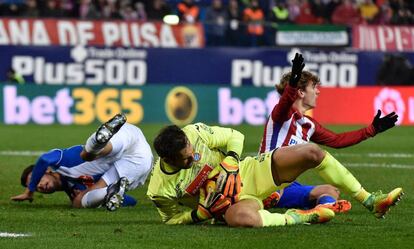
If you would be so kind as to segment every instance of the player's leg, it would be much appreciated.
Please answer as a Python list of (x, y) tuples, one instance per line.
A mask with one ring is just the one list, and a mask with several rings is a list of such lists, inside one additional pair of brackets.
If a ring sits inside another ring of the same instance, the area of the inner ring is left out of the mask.
[(322, 223), (331, 220), (334, 216), (334, 212), (331, 210), (323, 207), (319, 207), (309, 210), (304, 210), (290, 209), (283, 214), (279, 213), (272, 213), (261, 208), (261, 206), (256, 199), (244, 199), (230, 207), (226, 212), (224, 218), (228, 225), (232, 227), (264, 227), (275, 226), (296, 225), (310, 223)]
[(338, 200), (340, 192), (337, 188), (331, 185), (327, 184), (324, 185), (319, 185), (315, 186), (309, 194), (309, 198), (311, 201), (315, 206), (319, 205), (323, 205), (325, 207), (329, 208), (335, 212), (336, 213), (343, 213), (348, 212), (352, 207), (352, 203), (347, 200), (344, 199)]
[(141, 158), (135, 162), (131, 162), (131, 160), (122, 159), (115, 162), (114, 169), (110, 169), (117, 172), (111, 174), (116, 175), (117, 180), (112, 180), (112, 184), (108, 185), (107, 193), (104, 201), (107, 209), (111, 211), (115, 210), (125, 202), (123, 197), (125, 192), (136, 188), (144, 184), (152, 168), (152, 157), (145, 158)]
[(313, 208), (318, 205), (323, 205), (337, 213), (348, 212), (351, 208), (351, 203), (346, 200), (337, 200), (339, 196), (339, 190), (331, 185), (318, 185), (314, 186), (308, 185), (303, 185), (297, 182), (293, 182), (293, 183), (284, 189), (280, 191), (275, 192), (263, 201), (265, 209), (274, 208), (290, 208), (309, 209)]
[(126, 121), (126, 118), (124, 114), (118, 114), (100, 126), (87, 140), (84, 149), (81, 154), (82, 158), (87, 161), (95, 160), (98, 156), (103, 156), (109, 154), (112, 150), (111, 144), (108, 143), (114, 134), (116, 134)]
[(117, 208), (121, 206), (132, 206), (136, 204), (136, 200), (129, 196), (125, 195), (126, 189), (126, 178), (120, 178), (120, 177), (114, 165), (102, 176), (100, 180), (86, 190), (76, 196), (72, 202), (73, 206), (78, 208), (82, 207), (87, 208), (94, 208), (106, 203), (108, 197), (108, 193), (112, 195), (120, 195), (118, 198), (122, 200), (118, 202)]
[[(78, 208), (93, 208), (98, 207), (104, 203), (105, 196), (107, 195), (107, 190), (108, 188), (106, 182), (101, 178), (99, 181), (84, 191), (80, 193), (74, 198), (72, 202), (72, 206)], [(137, 202), (133, 197), (124, 194), (122, 206), (135, 206)]]
[(396, 204), (401, 198), (403, 194), (402, 188), (397, 188), (386, 194), (384, 194), (380, 191), (373, 193), (368, 193), (361, 185), (358, 181), (343, 165), (327, 152), (322, 162), (316, 168), (320, 176), (327, 182), (339, 188), (350, 195), (356, 200), (362, 204), (378, 218), (383, 218), (385, 214), (389, 211), (390, 207)]
[(331, 155), (321, 149), (317, 145), (311, 144), (305, 144), (301, 145), (285, 147), (280, 148), (273, 153), (272, 162), (272, 175), (277, 186), (284, 182), (292, 181), (302, 173), (310, 168), (315, 168), (321, 177), (328, 183), (337, 187), (353, 197), (368, 209), (374, 213), (376, 217), (381, 217), (388, 211), (390, 206), (394, 205), (400, 198), (402, 194), (402, 189), (398, 188), (390, 192), (388, 195), (380, 193), (376, 194), (371, 194), (366, 191), (355, 177), (341, 164)]
[[(279, 200), (270, 201), (267, 199), (263, 201), (266, 203), (265, 208), (285, 208), (289, 209), (290, 208), (309, 209), (315, 207), (316, 199), (313, 195), (311, 195), (312, 191), (314, 190), (315, 186), (311, 186), (303, 185), (295, 181), (293, 183), (282, 190), (278, 191), (280, 196)], [(269, 207), (267, 203), (270, 203)], [(335, 203), (335, 198), (334, 201)]]
[(72, 201), (72, 206), (78, 208), (93, 208), (97, 207), (101, 205), (106, 194), (107, 185), (105, 181), (101, 178), (100, 180), (90, 187), (84, 191), (83, 191), (76, 196)]

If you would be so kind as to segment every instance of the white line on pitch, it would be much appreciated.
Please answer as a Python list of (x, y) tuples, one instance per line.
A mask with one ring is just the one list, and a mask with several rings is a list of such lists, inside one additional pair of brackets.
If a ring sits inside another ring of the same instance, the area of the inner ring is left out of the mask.
[[(340, 157), (362, 157), (367, 158), (365, 157), (372, 158), (414, 158), (414, 154), (410, 153), (337, 153), (333, 152), (332, 154), (335, 156)], [(256, 156), (257, 154), (257, 152), (246, 152), (245, 155), (252, 156)]]
[(343, 164), (347, 167), (362, 167), (381, 168), (389, 168), (406, 169), (414, 169), (414, 165), (395, 164), (377, 163), (345, 163)]
[(332, 153), (333, 155), (341, 157), (360, 157), (379, 158), (414, 158), (414, 154), (406, 153)]
[(0, 237), (5, 238), (10, 238), (25, 237), (32, 236), (29, 234), (16, 233), (0, 232)]
[(0, 156), (38, 156), (44, 153), (44, 151), (15, 151), (7, 150), (5, 151), (0, 151)]

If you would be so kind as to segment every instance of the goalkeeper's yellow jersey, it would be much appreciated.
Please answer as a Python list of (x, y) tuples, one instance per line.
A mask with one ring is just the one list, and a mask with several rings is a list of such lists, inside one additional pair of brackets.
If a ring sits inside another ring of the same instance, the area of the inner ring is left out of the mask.
[(158, 159), (153, 169), (147, 193), (149, 197), (155, 204), (164, 222), (168, 224), (184, 224), (192, 222), (191, 215), (191, 209), (196, 209), (198, 202), (198, 191), (208, 174), (213, 168), (218, 167), (225, 156), (225, 151), (233, 151), (241, 155), (243, 147), (244, 135), (233, 129), (214, 126), (208, 126), (202, 123), (195, 123), (197, 124), (188, 125), (182, 129), (192, 145), (194, 150), (194, 160), (190, 169), (182, 169), (175, 173), (168, 164)]

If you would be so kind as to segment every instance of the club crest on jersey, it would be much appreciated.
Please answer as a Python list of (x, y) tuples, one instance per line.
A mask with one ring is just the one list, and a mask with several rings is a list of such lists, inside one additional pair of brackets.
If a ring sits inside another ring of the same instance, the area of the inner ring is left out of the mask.
[(197, 152), (193, 154), (194, 161), (196, 161), (197, 162), (201, 160), (201, 154)]

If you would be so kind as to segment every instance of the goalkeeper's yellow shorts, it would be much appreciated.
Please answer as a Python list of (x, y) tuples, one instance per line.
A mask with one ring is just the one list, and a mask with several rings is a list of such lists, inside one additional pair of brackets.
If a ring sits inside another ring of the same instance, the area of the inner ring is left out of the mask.
[(281, 190), (290, 185), (290, 183), (284, 183), (279, 186), (275, 185), (272, 175), (271, 166), (273, 150), (272, 151), (263, 153), (258, 156), (254, 157), (247, 157), (242, 161), (240, 163), (240, 174), (243, 184), (239, 199), (240, 200), (248, 199), (252, 199), (256, 200), (262, 209), (264, 208), (262, 201), (265, 199), (277, 190)]

